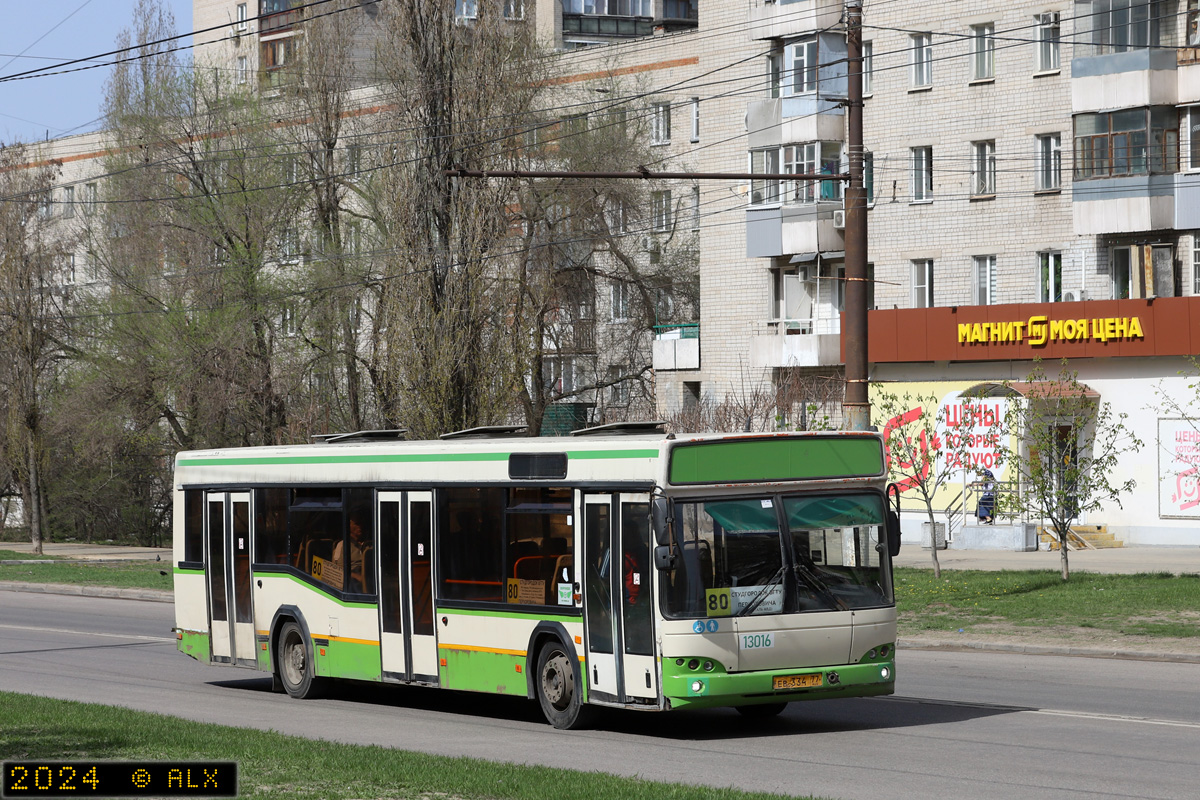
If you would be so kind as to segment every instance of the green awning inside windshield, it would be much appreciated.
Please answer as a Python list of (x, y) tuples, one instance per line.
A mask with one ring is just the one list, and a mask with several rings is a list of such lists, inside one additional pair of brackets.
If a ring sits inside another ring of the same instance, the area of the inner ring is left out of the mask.
[(869, 495), (854, 495), (831, 497), (801, 497), (785, 498), (784, 503), (788, 524), (791, 529), (812, 529), (846, 527), (881, 524), (883, 519), (883, 510), (880, 498)]
[(777, 532), (778, 526), (774, 507), (763, 507), (763, 499), (704, 503), (704, 511), (729, 533), (766, 531)]

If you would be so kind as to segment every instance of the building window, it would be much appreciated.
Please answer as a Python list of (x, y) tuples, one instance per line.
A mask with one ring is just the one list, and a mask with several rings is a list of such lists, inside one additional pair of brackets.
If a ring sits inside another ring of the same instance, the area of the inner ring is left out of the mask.
[[(779, 174), (779, 158), (780, 152), (778, 148), (770, 148), (750, 151), (750, 172), (760, 174)], [(751, 186), (750, 201), (752, 205), (774, 204), (779, 202), (779, 182), (773, 179), (751, 179)]]
[(691, 100), (691, 133), (690, 142), (699, 142), (700, 138), (700, 97), (693, 97)]
[(1200, 296), (1200, 233), (1193, 235), (1193, 295)]
[(504, 0), (503, 7), (503, 15), (505, 19), (514, 20), (519, 20), (524, 18), (524, 4), (523, 0)]
[(927, 87), (932, 85), (932, 57), (931, 34), (913, 34), (910, 38), (910, 67), (911, 85), (915, 88)]
[(971, 52), (972, 80), (985, 80), (994, 78), (994, 55), (995, 49), (994, 24), (988, 23), (971, 27)]
[(862, 93), (869, 96), (873, 91), (873, 41), (864, 41), (861, 46), (862, 60)]
[(1047, 251), (1038, 253), (1039, 263), (1039, 302), (1059, 302), (1063, 301), (1062, 278), (1062, 253), (1055, 251)]
[[(817, 154), (817, 142), (798, 145), (791, 145), (783, 147), (783, 171), (788, 174), (815, 174), (817, 170), (816, 158)], [(811, 180), (790, 181), (785, 185), (784, 196), (785, 201), (798, 204), (816, 202), (816, 182)]]
[(1188, 0), (1187, 8), (1186, 27), (1186, 35), (1187, 45), (1190, 47), (1200, 46), (1200, 0)]
[(651, 0), (606, 0), (563, 0), (562, 4), (564, 13), (604, 16), (631, 16), (652, 17)]
[(615, 322), (623, 321), (629, 318), (630, 301), (632, 293), (632, 289), (629, 284), (621, 281), (614, 281), (611, 285), (611, 319)]
[(84, 189), (84, 214), (87, 216), (93, 216), (96, 212), (98, 205), (98, 184), (93, 182), (85, 184)]
[(1113, 248), (1110, 252), (1112, 287), (1112, 299), (1127, 299), (1133, 296), (1132, 291), (1132, 284), (1133, 272), (1131, 267), (1132, 257), (1131, 249), (1126, 246)]
[(1188, 170), (1200, 170), (1200, 106), (1191, 106), (1186, 109), (1184, 128), (1185, 142), (1188, 150), (1187, 165)]
[(701, 195), (699, 186), (693, 186), (691, 189), (691, 231), (700, 231), (700, 221), (701, 215), (700, 211), (701, 203)]
[(247, 3), (241, 3), (236, 6), (236, 18), (235, 31), (243, 32), (248, 29), (247, 14)]
[(671, 135), (671, 106), (669, 102), (656, 102), (651, 105), (651, 143), (655, 145), (664, 145), (670, 143)]
[(912, 295), (912, 307), (917, 308), (923, 308), (934, 307), (934, 287), (933, 260), (924, 260), (912, 260), (911, 265)]
[(834, 271), (833, 291), (835, 308), (839, 312), (845, 312), (845, 290), (846, 284), (844, 264), (839, 264)]
[(1056, 71), (1060, 69), (1060, 19), (1059, 12), (1050, 12), (1037, 15), (1037, 68), (1038, 72)]
[(455, 5), (455, 16), (459, 19), (476, 19), (478, 14), (477, 6), (479, 0), (456, 0)]
[(789, 331), (801, 333), (811, 333), (813, 324), (813, 290), (815, 282), (812, 278), (817, 264), (812, 263), (805, 265), (772, 270), (772, 319), (786, 323)]
[(798, 95), (815, 92), (818, 86), (818, 41), (814, 38), (790, 44), (786, 47), (787, 57), (787, 63), (790, 69), (790, 79), (787, 83), (790, 95)]
[[(1082, 45), (1083, 55), (1096, 55), (1126, 52), (1132, 50), (1156, 47), (1160, 45), (1160, 19), (1166, 16), (1165, 5), (1161, 0), (1092, 0), (1090, 13), (1085, 11), (1077, 15), (1079, 29), (1077, 33)], [(1081, 3), (1084, 8), (1089, 4)]]
[(361, 145), (355, 144), (351, 144), (346, 147), (346, 172), (350, 175), (357, 175), (361, 171), (362, 165), (362, 149)]
[(609, 401), (610, 405), (619, 406), (623, 406), (628, 404), (630, 397), (629, 381), (621, 379), (624, 371), (621, 366), (613, 365), (608, 368), (609, 396)]
[(673, 226), (673, 212), (671, 194), (671, 190), (659, 190), (651, 193), (653, 230), (657, 232), (665, 232), (671, 230)]
[(1108, 112), (1079, 114), (1074, 117), (1075, 178), (1080, 180), (1118, 176), (1173, 173), (1178, 171), (1178, 113), (1174, 107), (1150, 107)]
[(920, 202), (931, 200), (933, 196), (932, 146), (916, 147), (911, 149), (911, 201)]
[(779, 98), (781, 94), (783, 61), (783, 56), (782, 52), (775, 51), (767, 55), (767, 75), (771, 98)]
[(977, 197), (982, 196), (990, 196), (996, 194), (996, 168), (995, 141), (972, 142), (972, 195)]
[(1037, 136), (1037, 190), (1056, 190), (1061, 188), (1061, 137), (1059, 133)]
[(63, 186), (62, 215), (65, 218), (71, 218), (75, 216), (75, 190), (74, 186)]
[(47, 190), (38, 194), (37, 201), (37, 209), (39, 217), (44, 219), (48, 219), (52, 216), (53, 210), (53, 197), (52, 190)]
[(976, 305), (990, 305), (996, 303), (996, 256), (992, 255), (985, 256), (974, 256), (973, 264), (974, 301)]
[(248, 80), (248, 58), (245, 56), (238, 56), (236, 63), (235, 80), (238, 85), (246, 84)]

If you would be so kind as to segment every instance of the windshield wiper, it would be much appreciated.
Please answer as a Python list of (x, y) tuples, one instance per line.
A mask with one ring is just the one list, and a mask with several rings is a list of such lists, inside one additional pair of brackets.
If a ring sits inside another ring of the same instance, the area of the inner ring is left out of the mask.
[(800, 561), (796, 559), (795, 564), (795, 568), (801, 575), (817, 592), (835, 603), (840, 610), (849, 610), (849, 608), (841, 599), (836, 596), (828, 585), (813, 571)]
[(741, 616), (749, 614), (756, 610), (766, 598), (772, 588), (778, 585), (785, 571), (786, 566), (781, 566), (768, 582), (762, 588), (754, 597), (751, 601), (744, 606), (733, 616)]

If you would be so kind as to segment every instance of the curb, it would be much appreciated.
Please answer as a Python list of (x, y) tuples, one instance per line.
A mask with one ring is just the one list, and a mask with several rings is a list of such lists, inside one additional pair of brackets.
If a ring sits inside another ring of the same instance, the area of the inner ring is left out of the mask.
[(968, 651), (974, 650), (1015, 654), (1064, 656), (1182, 663), (1200, 663), (1200, 654), (1153, 651), (1137, 651), (1102, 648), (1074, 647), (1060, 647), (1019, 643), (997, 642), (973, 642), (920, 638), (898, 638), (897, 648), (917, 650)]
[[(942, 651), (979, 651), (1031, 655), (1046, 655), (1184, 663), (1200, 663), (1200, 654), (1147, 651), (1132, 651), (1103, 648), (1065, 647), (999, 642), (971, 642), (926, 638), (902, 638), (897, 639), (897, 646), (904, 649)], [(0, 591), (14, 591), (18, 592), (127, 599), (152, 602), (173, 603), (173, 593), (159, 590), (60, 584), (46, 584), (6, 581), (0, 581)]]
[(173, 593), (161, 590), (62, 584), (45, 584), (10, 581), (0, 581), (0, 591), (10, 591), (47, 594), (127, 599), (154, 602), (173, 603)]

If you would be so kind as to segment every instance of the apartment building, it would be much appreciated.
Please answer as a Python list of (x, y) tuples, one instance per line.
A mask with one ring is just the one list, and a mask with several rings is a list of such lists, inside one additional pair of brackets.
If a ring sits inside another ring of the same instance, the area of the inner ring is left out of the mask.
[[(1188, 355), (1200, 352), (1200, 42), (1197, 0), (992, 0), (967, 4), (865, 3), (864, 11), (865, 164), (868, 197), (871, 379), (900, 393), (935, 394), (944, 401), (1026, 376), (1039, 357), (1049, 365), (1065, 356), (1097, 397), (1124, 414), (1145, 447), (1115, 477), (1137, 479), (1136, 497), (1081, 522), (1106, 525), (1130, 544), (1195, 544), (1200, 497), (1191, 447), (1193, 425), (1168, 407), (1191, 402)], [(832, 0), (753, 0), (740, 4), (655, 0), (496, 0), (505, 20), (534, 26), (543, 40), (571, 59), (564, 86), (603, 89), (619, 79), (622, 93), (648, 100), (657, 169), (837, 175), (846, 169), (847, 54), (843, 3)], [(732, 404), (756, 427), (808, 427), (839, 423), (844, 296), (844, 187), (840, 181), (756, 180), (682, 180), (653, 192), (645, 225), (626, 232), (643, 243), (646, 260), (677, 231), (696, 237), (699, 307), (694, 319), (674, 319), (648, 333), (658, 413), (675, 415), (703, 405)], [(194, 21), (206, 64), (268, 91), (302, 33), (290, 0), (195, 0)], [(600, 372), (622, 366), (605, 357), (605, 327), (622, 323), (626, 287), (599, 282), (591, 309), (596, 334), (557, 360), (557, 380), (570, 380), (579, 357)], [(593, 420), (628, 399), (618, 385), (582, 397), (572, 413)], [(485, 0), (457, 0), (456, 13), (468, 25)], [(369, 63), (371, 4), (362, 9), (363, 63)]]

